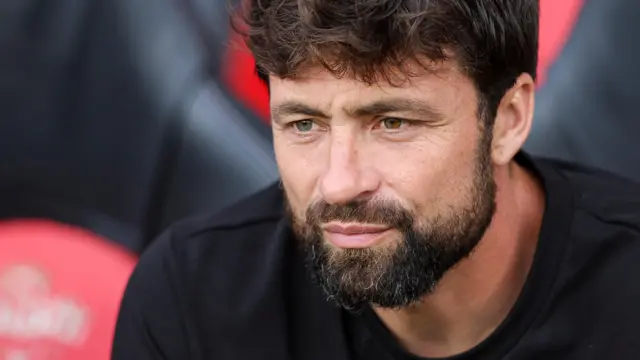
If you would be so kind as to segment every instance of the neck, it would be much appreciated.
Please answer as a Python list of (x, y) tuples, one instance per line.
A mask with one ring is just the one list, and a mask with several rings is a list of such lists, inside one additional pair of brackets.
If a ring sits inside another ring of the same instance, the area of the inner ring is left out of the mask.
[(517, 165), (510, 174), (507, 169), (495, 174), (498, 191), (496, 196), (497, 210), (489, 228), (473, 253), (445, 275), (434, 292), (415, 305), (400, 310), (376, 308), (376, 313), (405, 348), (416, 355), (427, 357), (445, 357), (461, 353), (474, 347), (490, 335), (506, 317), (516, 301), (525, 282), (533, 259), (544, 209), (544, 193), (534, 176)]

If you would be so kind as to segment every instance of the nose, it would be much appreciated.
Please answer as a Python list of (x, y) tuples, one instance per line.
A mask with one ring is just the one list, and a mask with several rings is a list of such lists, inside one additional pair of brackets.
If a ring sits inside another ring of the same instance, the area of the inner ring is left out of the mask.
[(329, 159), (326, 171), (321, 180), (321, 190), (323, 198), (328, 204), (343, 204), (363, 197), (367, 197), (377, 189), (379, 185), (379, 181), (374, 171), (366, 166), (368, 162), (361, 158), (363, 154), (359, 151), (356, 139), (342, 139), (336, 139), (331, 142), (329, 154)]

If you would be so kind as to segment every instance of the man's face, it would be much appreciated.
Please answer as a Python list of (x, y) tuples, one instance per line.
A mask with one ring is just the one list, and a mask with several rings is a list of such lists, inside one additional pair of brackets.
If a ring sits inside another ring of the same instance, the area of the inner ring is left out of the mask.
[(416, 68), (419, 75), (399, 87), (381, 83), (370, 86), (350, 78), (338, 79), (319, 69), (311, 69), (293, 80), (271, 77), (270, 86), (275, 150), (295, 234), (305, 248), (316, 279), (330, 298), (345, 308), (354, 309), (368, 303), (383, 307), (394, 308), (410, 305), (431, 292), (445, 273), (469, 254), (481, 239), (495, 211), (495, 187), (490, 153), (492, 132), (483, 128), (479, 119), (477, 94), (472, 82), (453, 66), (445, 62), (435, 74)]

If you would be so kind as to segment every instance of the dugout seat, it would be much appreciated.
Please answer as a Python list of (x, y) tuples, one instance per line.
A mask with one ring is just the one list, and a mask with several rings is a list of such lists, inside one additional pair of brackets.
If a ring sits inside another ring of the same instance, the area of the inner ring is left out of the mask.
[(210, 74), (211, 58), (207, 56), (197, 32), (176, 3), (171, 0), (112, 0), (108, 1), (64, 0), (6, 0), (0, 4), (0, 125), (0, 218), (26, 217), (49, 218), (87, 228), (138, 253), (166, 226), (177, 219), (200, 212), (216, 210), (273, 181), (277, 176), (268, 130), (234, 101)]
[(169, 0), (45, 0), (4, 0), (0, 6), (0, 192), (0, 360), (26, 359), (107, 360), (116, 313), (124, 286), (138, 254), (171, 222), (186, 216), (215, 211), (277, 179), (268, 128), (235, 102), (210, 73), (216, 65), (180, 4)]
[(572, 35), (556, 62), (550, 69), (547, 83), (539, 91), (533, 128), (525, 148), (534, 154), (577, 162), (596, 167), (633, 179), (640, 182), (640, 143), (637, 139), (640, 129), (637, 113), (638, 94), (637, 85), (640, 80), (640, 50), (635, 35), (640, 29), (640, 2), (632, 0), (609, 0), (605, 1), (586, 1)]

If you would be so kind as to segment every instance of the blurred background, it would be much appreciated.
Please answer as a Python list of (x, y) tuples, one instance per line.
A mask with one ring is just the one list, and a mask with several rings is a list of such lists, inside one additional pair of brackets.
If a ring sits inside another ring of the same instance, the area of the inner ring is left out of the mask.
[[(0, 5), (0, 360), (108, 360), (118, 305), (127, 280), (140, 253), (171, 223), (191, 215), (215, 211), (275, 181), (278, 176), (271, 145), (267, 91), (254, 74), (252, 57), (229, 26), (228, 0), (1, 0)], [(541, 0), (539, 83), (535, 123), (526, 149), (535, 154), (580, 162), (640, 180), (640, 145), (635, 136), (640, 133), (636, 112), (640, 51), (634, 39), (640, 22), (640, 2), (633, 0)]]

